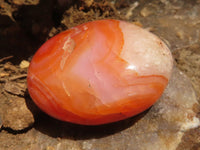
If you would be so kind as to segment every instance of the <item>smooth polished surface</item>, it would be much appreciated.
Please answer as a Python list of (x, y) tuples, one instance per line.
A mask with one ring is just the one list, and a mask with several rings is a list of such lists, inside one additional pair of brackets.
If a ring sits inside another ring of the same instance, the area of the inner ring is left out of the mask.
[(168, 82), (172, 68), (172, 57), (170, 51), (164, 43), (159, 38), (145, 30), (130, 23), (116, 20), (102, 20), (98, 21), (90, 22), (78, 26), (61, 33), (47, 41), (37, 52), (34, 56), (31, 62), (28, 73), (28, 89), (31, 96), (35, 103), (44, 111), (51, 116), (61, 120), (79, 124), (92, 125), (98, 125), (118, 121), (135, 115), (147, 109), (156, 102), (162, 94)]

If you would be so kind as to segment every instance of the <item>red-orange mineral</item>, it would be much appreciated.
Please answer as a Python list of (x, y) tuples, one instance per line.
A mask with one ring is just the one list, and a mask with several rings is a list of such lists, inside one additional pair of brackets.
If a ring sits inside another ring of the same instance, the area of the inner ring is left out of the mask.
[(34, 56), (31, 62), (28, 73), (28, 90), (34, 102), (45, 112), (51, 116), (61, 120), (79, 124), (92, 125), (98, 125), (118, 121), (135, 115), (142, 112), (151, 106), (159, 99), (167, 85), (171, 72), (173, 64), (172, 57), (170, 51), (164, 43), (157, 37), (151, 33), (133, 24), (117, 20), (100, 20), (83, 24), (70, 29), (59, 34), (44, 43)]

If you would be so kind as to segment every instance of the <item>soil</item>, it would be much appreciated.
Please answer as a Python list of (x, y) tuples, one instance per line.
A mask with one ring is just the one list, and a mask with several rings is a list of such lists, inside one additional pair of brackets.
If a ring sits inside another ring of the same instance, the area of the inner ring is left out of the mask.
[[(40, 120), (50, 120), (56, 122), (56, 120), (52, 120), (38, 109), (32, 101), (27, 91), (26, 82), (26, 77), (29, 63), (33, 55), (36, 51), (46, 40), (60, 32), (67, 29), (82, 23), (94, 20), (109, 18), (124, 20), (134, 23), (145, 28), (154, 33), (164, 40), (172, 51), (176, 66), (189, 77), (196, 92), (198, 101), (200, 101), (200, 0), (185, 0), (181, 1), (171, 0), (161, 0), (155, 1), (151, 0), (147, 1), (143, 0), (105, 0), (101, 1), (97, 0), (65, 0), (0, 0), (0, 88), (0, 150), (16, 149), (16, 144), (20, 150), (20, 145), (28, 145), (29, 143), (24, 140), (30, 130), (42, 130), (39, 124), (42, 122), (44, 127), (45, 122)], [(198, 128), (187, 131), (177, 149), (196, 149), (200, 148), (200, 128)], [(72, 134), (71, 137), (75, 138), (81, 136)], [(52, 131), (52, 137), (56, 137), (56, 133)], [(74, 129), (83, 127), (76, 126)], [(124, 130), (120, 128), (117, 131)], [(195, 111), (199, 111), (198, 107)], [(115, 132), (113, 130), (110, 134)]]

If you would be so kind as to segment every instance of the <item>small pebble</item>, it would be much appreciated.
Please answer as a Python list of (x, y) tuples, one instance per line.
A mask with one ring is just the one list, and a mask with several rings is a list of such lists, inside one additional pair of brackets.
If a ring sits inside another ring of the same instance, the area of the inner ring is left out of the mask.
[(153, 10), (154, 12), (153, 8), (144, 7), (141, 11), (140, 13), (142, 17), (147, 17), (153, 14), (154, 13)]
[(21, 67), (19, 68), (25, 69), (23, 68), (28, 68), (30, 63), (28, 61), (24, 60), (22, 60), (19, 66)]

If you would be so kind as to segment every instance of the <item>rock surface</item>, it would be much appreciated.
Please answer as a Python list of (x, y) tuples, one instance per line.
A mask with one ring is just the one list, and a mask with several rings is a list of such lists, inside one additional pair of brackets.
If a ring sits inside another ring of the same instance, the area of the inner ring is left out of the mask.
[(200, 99), (200, 84), (197, 83), (200, 83), (200, 49), (200, 45), (196, 44), (189, 46), (182, 49), (176, 50), (174, 52), (174, 57), (177, 63), (178, 68), (182, 71), (190, 78), (199, 98), (197, 99)]
[[(30, 111), (27, 107), (26, 104), (25, 99), (20, 97), (14, 97), (10, 99), (6, 99), (8, 100), (4, 101), (4, 104), (1, 103), (1, 108), (0, 106), (1, 111), (1, 115), (3, 124), (3, 127), (12, 129), (13, 130), (22, 130), (31, 126), (34, 122), (33, 114)], [(3, 109), (2, 107), (3, 106)]]
[[(199, 106), (192, 86), (188, 78), (176, 68), (174, 68), (171, 80), (163, 95), (155, 105), (147, 111), (135, 117), (119, 122), (101, 126), (82, 126), (61, 122), (53, 119), (43, 114), (40, 115), (40, 119), (36, 121), (35, 128), (28, 131), (26, 135), (20, 135), (19, 143), (25, 142), (25, 144), (21, 146), (13, 144), (9, 146), (15, 150), (20, 149), (28, 149), (32, 150), (36, 149), (40, 150), (45, 149), (60, 150), (64, 149), (69, 150), (73, 149), (76, 150), (92, 150), (96, 149), (103, 150), (114, 150), (118, 149), (135, 150), (143, 150), (148, 149), (161, 150), (175, 150), (178, 146), (185, 132), (191, 129), (198, 127), (200, 123), (199, 118), (196, 117), (197, 113), (195, 108)], [(4, 143), (0, 143), (0, 147), (11, 144), (4, 141)], [(0, 135), (0, 140), (6, 132), (2, 132)]]

